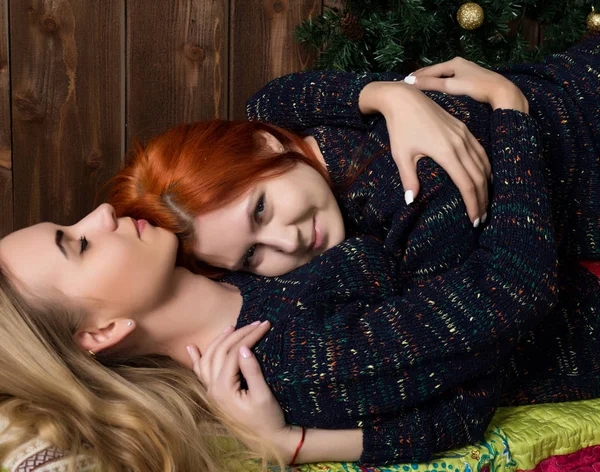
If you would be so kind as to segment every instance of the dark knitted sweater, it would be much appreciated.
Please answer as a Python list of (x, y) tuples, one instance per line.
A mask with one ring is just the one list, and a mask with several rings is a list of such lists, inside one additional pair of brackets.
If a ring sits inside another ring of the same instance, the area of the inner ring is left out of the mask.
[[(317, 73), (320, 84), (299, 75), (279, 79), (279, 96), (262, 91), (249, 104), (250, 115), (296, 129), (310, 129), (326, 121), (330, 125), (309, 130), (319, 142), (335, 182), (342, 182), (349, 170), (368, 155), (381, 154), (346, 193), (338, 192), (350, 232), (378, 235), (398, 258), (383, 265), (386, 255), (373, 241), (352, 239), (292, 274), (269, 280), (240, 275), (229, 280), (241, 287), (246, 301), (239, 325), (260, 318), (270, 318), (276, 326), (256, 350), (268, 381), (290, 420), (307, 426), (364, 428), (364, 462), (425, 461), (432, 452), (463, 444), (480, 435), (498, 401), (500, 371), (508, 367), (511, 383), (504, 390), (505, 403), (584, 398), (599, 394), (597, 309), (600, 305), (597, 281), (563, 257), (560, 274), (561, 298), (556, 308), (548, 313), (555, 296), (552, 228), (539, 207), (535, 220), (523, 213), (522, 204), (545, 203), (534, 168), (511, 168), (513, 179), (495, 180), (490, 223), (481, 236), (470, 225), (457, 190), (439, 167), (426, 159), (419, 163), (420, 197), (409, 209), (404, 204), (397, 169), (386, 152), (387, 135), (379, 117), (364, 118), (358, 111), (357, 98), (361, 88), (370, 80), (399, 79), (385, 75), (357, 76)], [(598, 151), (585, 154), (579, 161), (574, 150), (545, 147), (544, 155), (553, 193), (555, 219), (570, 208), (556, 197), (564, 186), (564, 171), (576, 175), (588, 196), (577, 200), (576, 219), (560, 227), (563, 254), (581, 254), (595, 248), (598, 194), (594, 183), (598, 168)], [(518, 122), (499, 127), (498, 113), (467, 98), (432, 94), (432, 98), (467, 123), (486, 148), (496, 174), (506, 153), (514, 152), (522, 164), (523, 150), (534, 144), (525, 139), (502, 137), (500, 131), (528, 134), (519, 114), (504, 111), (504, 121), (519, 115)], [(574, 86), (582, 98), (550, 95), (553, 103), (590, 106), (599, 73), (582, 60), (597, 59), (597, 44), (558, 57), (583, 76), (595, 77), (594, 85)], [(544, 84), (522, 74), (532, 87), (525, 91), (537, 120), (542, 113), (535, 100), (544, 95)], [(503, 196), (504, 190), (529, 195), (517, 204)], [(546, 115), (544, 133), (560, 141), (562, 129), (548, 129), (550, 120)], [(502, 228), (504, 240), (485, 238), (498, 230)], [(563, 76), (548, 82), (555, 94)], [(576, 139), (597, 150), (597, 140)], [(570, 156), (570, 164), (547, 156)], [(567, 134), (578, 131), (578, 124), (565, 129)], [(524, 338), (513, 351), (517, 337)], [(589, 123), (583, 133), (590, 137)], [(511, 362), (501, 362), (512, 353)], [(362, 144), (362, 153), (353, 152)], [(512, 182), (512, 190), (502, 188)]]
[[(546, 313), (555, 300), (555, 248), (548, 197), (544, 184), (537, 123), (525, 114), (504, 110), (491, 113), (489, 121), (495, 180), (490, 222), (479, 236), (479, 245), (460, 263), (423, 283), (404, 280), (402, 267), (377, 239), (370, 237), (351, 238), (292, 273), (270, 279), (235, 273), (224, 280), (239, 287), (245, 299), (238, 326), (260, 319), (269, 319), (274, 326), (255, 350), (268, 383), (282, 407), (288, 421), (310, 427), (335, 428), (363, 427), (364, 434), (363, 462), (376, 463), (428, 460), (434, 452), (465, 444), (480, 438), (498, 403), (503, 370), (497, 361), (510, 355), (518, 337)], [(429, 205), (445, 204), (445, 192), (434, 193)]]
[[(564, 53), (551, 56), (541, 63), (505, 67), (500, 72), (519, 86), (529, 100), (531, 114), (540, 125), (543, 136), (543, 154), (560, 260), (559, 302), (538, 327), (523, 339), (509, 364), (509, 375), (502, 402), (509, 404), (589, 398), (600, 394), (600, 318), (599, 281), (575, 262), (580, 258), (600, 260), (600, 35), (591, 37)], [(373, 80), (399, 80), (398, 74), (351, 74), (335, 72), (313, 72), (283, 77), (272, 82), (248, 103), (248, 113), (251, 118), (266, 120), (295, 129), (305, 129), (316, 137), (335, 182), (342, 182), (353, 167), (374, 155), (379, 156), (348, 190), (337, 192), (350, 230), (356, 234), (373, 234), (381, 237), (399, 259), (404, 283), (427, 283), (427, 279), (459, 264), (477, 247), (478, 232), (472, 230), (459, 193), (444, 171), (430, 160), (420, 160), (418, 168), (422, 187), (420, 195), (409, 208), (404, 204), (401, 183), (389, 152), (389, 141), (380, 116), (364, 117), (358, 111), (358, 96), (365, 84)], [(429, 92), (431, 98), (466, 124), (486, 149), (494, 166), (488, 127), (491, 109), (468, 98)]]

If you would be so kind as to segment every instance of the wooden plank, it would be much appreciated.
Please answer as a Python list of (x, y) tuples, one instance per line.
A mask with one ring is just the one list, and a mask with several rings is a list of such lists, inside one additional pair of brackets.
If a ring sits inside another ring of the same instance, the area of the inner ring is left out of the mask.
[(0, 0), (0, 238), (11, 232), (13, 228), (12, 171), (11, 140), (10, 101), (10, 77), (8, 61), (8, 7), (7, 0)]
[(120, 168), (122, 131), (121, 116), (121, 36), (124, 0), (10, 0), (10, 7), (13, 131), (13, 161), (15, 229), (45, 220), (68, 224), (75, 222), (92, 209), (95, 196), (101, 185)]
[(133, 137), (143, 140), (178, 123), (217, 118), (226, 118), (227, 106), (228, 0), (179, 0), (167, 1), (127, 0), (127, 141), (129, 145)]
[(231, 0), (232, 15), (230, 65), (230, 119), (241, 119), (245, 118), (245, 105), (250, 96), (272, 79), (285, 74), (302, 70), (309, 66), (313, 58), (306, 50), (297, 43), (294, 37), (294, 29), (304, 19), (321, 13), (321, 0)]

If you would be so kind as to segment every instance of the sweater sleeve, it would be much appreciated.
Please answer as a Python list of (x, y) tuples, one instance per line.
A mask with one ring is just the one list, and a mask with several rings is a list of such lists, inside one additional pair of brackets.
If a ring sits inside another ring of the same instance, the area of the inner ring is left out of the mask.
[(291, 130), (299, 131), (319, 126), (340, 126), (366, 129), (369, 119), (360, 113), (358, 103), (360, 93), (367, 84), (374, 81), (389, 81), (402, 80), (405, 76), (394, 73), (365, 73), (361, 74), (337, 71), (311, 71), (290, 74), (273, 80), (251, 97), (247, 104), (246, 113), (249, 120), (267, 122)]
[[(556, 251), (540, 149), (537, 123), (527, 115), (511, 110), (498, 110), (492, 114), (494, 195), (490, 212), (490, 222), (480, 236), (480, 247), (460, 266), (421, 285), (413, 284), (405, 292), (374, 304), (350, 304), (340, 308), (323, 326), (303, 320), (293, 327), (295, 345), (298, 351), (286, 354), (295, 364), (288, 366), (288, 378), (303, 379), (288, 390), (288, 412), (293, 412), (293, 420), (299, 424), (334, 427), (336, 418), (355, 418), (358, 411), (365, 420), (354, 427), (378, 423), (376, 419), (439, 400), (440, 396), (488, 370), (502, 361), (521, 335), (548, 312), (556, 298)], [(440, 424), (443, 407), (418, 410), (432, 415), (427, 422), (412, 423), (404, 419), (394, 427), (389, 422), (383, 430), (366, 429), (364, 434), (365, 448), (369, 461), (383, 460), (392, 462), (408, 457), (396, 438), (404, 438), (402, 444), (430, 441), (420, 446), (426, 452), (439, 448), (431, 433), (433, 425)], [(315, 409), (301, 409), (305, 398), (317, 398), (320, 404), (336, 405), (325, 415), (313, 415)], [(324, 373), (313, 366), (324, 361), (330, 368)], [(471, 435), (477, 435), (480, 427), (475, 424)], [(324, 359), (316, 358), (316, 352), (325, 352)], [(425, 424), (426, 431), (418, 431), (418, 424)]]
[(495, 411), (498, 403), (501, 381), (501, 377), (495, 369), (492, 373), (466, 382), (451, 391), (444, 394), (434, 402), (429, 402), (422, 406), (412, 408), (392, 420), (369, 426), (363, 429), (363, 453), (360, 460), (365, 465), (379, 465), (391, 463), (422, 462), (430, 460), (433, 454), (474, 443), (482, 439)]

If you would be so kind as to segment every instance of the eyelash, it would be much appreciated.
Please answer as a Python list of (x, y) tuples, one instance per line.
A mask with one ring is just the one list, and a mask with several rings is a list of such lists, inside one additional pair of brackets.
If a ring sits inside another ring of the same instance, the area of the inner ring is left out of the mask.
[[(265, 211), (265, 196), (263, 193), (258, 200), (254, 212), (254, 218), (259, 224), (261, 221), (261, 215), (259, 215)], [(243, 265), (246, 269), (250, 267), (251, 261), (256, 249), (256, 245), (252, 245), (248, 250), (244, 256)]]
[(80, 255), (82, 255), (86, 250), (88, 246), (88, 242), (85, 236), (81, 236), (80, 239)]

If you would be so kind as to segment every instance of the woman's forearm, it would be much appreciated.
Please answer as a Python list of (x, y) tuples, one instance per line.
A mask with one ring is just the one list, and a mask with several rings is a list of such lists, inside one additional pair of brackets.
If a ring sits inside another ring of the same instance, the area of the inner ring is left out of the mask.
[(358, 104), (360, 112), (365, 115), (377, 113), (385, 114), (390, 105), (396, 100), (402, 100), (403, 96), (408, 93), (414, 93), (414, 86), (411, 91), (410, 86), (400, 81), (389, 81), (384, 81), (370, 82), (364, 86), (359, 95)]
[[(362, 455), (363, 447), (362, 429), (331, 430), (307, 428), (304, 442), (297, 455), (295, 463), (332, 462), (357, 462)], [(290, 426), (276, 439), (276, 445), (287, 464), (291, 462), (302, 437), (302, 428), (298, 426)]]
[(494, 110), (501, 109), (510, 109), (522, 112), (528, 115), (529, 111), (529, 105), (528, 101), (522, 92), (510, 81), (505, 87), (501, 87), (495, 91), (490, 104)]

